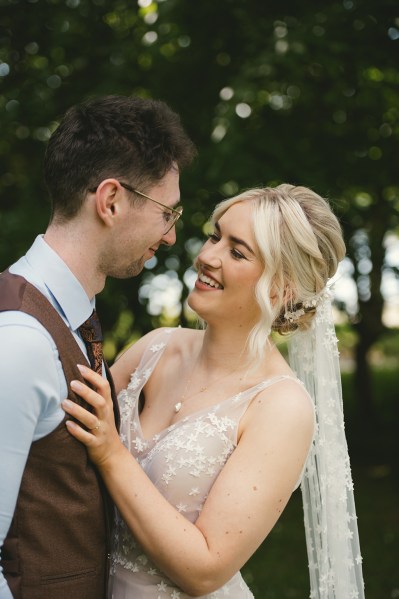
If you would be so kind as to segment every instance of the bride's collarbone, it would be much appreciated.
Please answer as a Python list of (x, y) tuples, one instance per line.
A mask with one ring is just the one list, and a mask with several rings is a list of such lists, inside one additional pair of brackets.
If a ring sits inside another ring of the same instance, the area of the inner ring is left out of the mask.
[(182, 387), (178, 385), (176, 389), (160, 385), (157, 389), (150, 389), (145, 395), (145, 399), (141, 417), (145, 419), (149, 425), (156, 424), (163, 424), (167, 426), (174, 423), (183, 418), (202, 409), (209, 408), (227, 398), (229, 391), (226, 387), (224, 388), (199, 390), (194, 396), (189, 398), (185, 401), (180, 392)]
[(149, 439), (181, 421), (193, 415), (198, 414), (233, 397), (237, 394), (253, 387), (261, 381), (259, 376), (252, 377), (236, 376), (233, 380), (223, 381), (211, 388), (201, 390), (197, 394), (193, 388), (194, 395), (183, 402), (181, 395), (184, 385), (179, 384), (171, 385), (165, 380), (158, 380), (157, 384), (146, 385), (146, 389), (144, 406), (140, 416), (141, 428), (145, 438)]

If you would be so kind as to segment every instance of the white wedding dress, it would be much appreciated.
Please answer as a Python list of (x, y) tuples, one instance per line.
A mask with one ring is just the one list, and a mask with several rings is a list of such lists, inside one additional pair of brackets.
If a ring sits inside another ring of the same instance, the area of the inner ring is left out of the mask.
[[(135, 457), (155, 486), (172, 505), (191, 522), (195, 522), (215, 480), (237, 444), (237, 432), (240, 419), (251, 401), (260, 391), (278, 381), (292, 377), (282, 376), (267, 380), (216, 405), (196, 412), (169, 427), (150, 439), (145, 439), (141, 430), (138, 407), (140, 392), (150, 376), (162, 354), (174, 329), (163, 329), (155, 340), (145, 351), (138, 367), (132, 375), (128, 387), (118, 395), (121, 409), (121, 439)], [(190, 596), (182, 591), (153, 564), (135, 540), (121, 518), (117, 516), (112, 562), (109, 599), (186, 599)], [(238, 571), (223, 587), (203, 597), (216, 599), (226, 597), (237, 599), (251, 599), (253, 595)]]

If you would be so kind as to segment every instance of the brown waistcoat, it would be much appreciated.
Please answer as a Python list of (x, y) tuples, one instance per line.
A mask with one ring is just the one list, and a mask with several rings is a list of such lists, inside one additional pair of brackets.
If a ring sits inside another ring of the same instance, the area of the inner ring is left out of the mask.
[[(108, 574), (110, 527), (112, 515), (112, 505), (96, 472), (89, 460), (85, 447), (73, 438), (66, 430), (65, 419), (48, 435), (32, 443), (23, 475), (13, 520), (2, 550), (2, 565), (6, 580), (15, 599), (105, 599)], [(17, 310), (33, 315), (49, 332), (57, 347), (69, 390), (69, 398), (83, 405), (83, 401), (70, 390), (69, 384), (72, 379), (83, 380), (75, 364), (87, 362), (72, 334), (58, 313), (41, 293), (23, 278), (6, 271), (0, 275), (0, 311)], [(119, 414), (113, 390), (115, 413), (117, 421)]]

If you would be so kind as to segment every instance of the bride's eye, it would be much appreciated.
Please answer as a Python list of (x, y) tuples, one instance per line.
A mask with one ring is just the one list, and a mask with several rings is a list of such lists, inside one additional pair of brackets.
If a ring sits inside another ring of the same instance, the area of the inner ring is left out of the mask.
[(232, 249), (231, 250), (231, 254), (234, 259), (238, 260), (242, 260), (242, 259), (246, 260), (247, 258), (240, 252), (234, 248)]
[(216, 243), (220, 240), (220, 238), (215, 232), (211, 234), (208, 234), (208, 238), (211, 242)]

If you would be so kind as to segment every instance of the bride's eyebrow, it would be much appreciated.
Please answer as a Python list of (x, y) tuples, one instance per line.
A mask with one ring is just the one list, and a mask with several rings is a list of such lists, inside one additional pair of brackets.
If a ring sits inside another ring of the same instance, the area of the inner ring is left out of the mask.
[[(229, 241), (237, 245), (241, 245), (245, 247), (252, 255), (256, 257), (255, 253), (248, 243), (241, 239), (235, 236), (229, 235), (228, 238)], [(220, 225), (218, 221), (217, 220), (214, 224), (215, 229), (221, 234), (221, 229)]]

